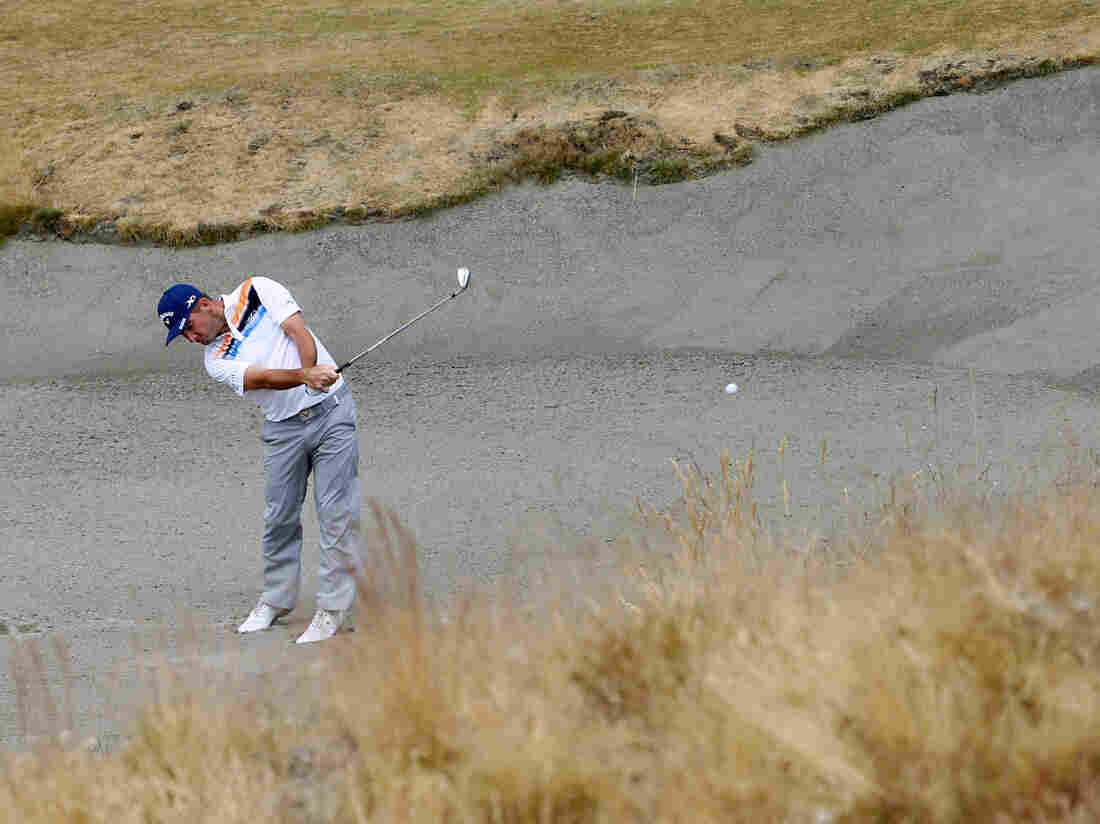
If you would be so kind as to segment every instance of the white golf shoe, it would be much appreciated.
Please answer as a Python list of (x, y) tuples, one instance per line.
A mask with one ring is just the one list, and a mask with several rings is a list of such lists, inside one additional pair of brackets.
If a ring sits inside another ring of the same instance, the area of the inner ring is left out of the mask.
[(245, 620), (238, 628), (238, 633), (249, 633), (269, 629), (279, 618), (289, 614), (292, 610), (272, 607), (261, 600)]
[(340, 631), (351, 631), (350, 623), (347, 619), (348, 611), (341, 611), (318, 609), (306, 631), (297, 639), (296, 643), (301, 644), (314, 642), (328, 639)]

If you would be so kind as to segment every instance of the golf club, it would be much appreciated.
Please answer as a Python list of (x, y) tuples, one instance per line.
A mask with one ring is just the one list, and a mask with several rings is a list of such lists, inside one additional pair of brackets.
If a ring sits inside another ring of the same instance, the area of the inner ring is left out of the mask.
[(419, 320), (437, 309), (445, 303), (453, 299), (466, 290), (469, 284), (470, 273), (468, 268), (462, 267), (457, 270), (458, 289), (423, 312), (417, 315), (388, 334), (358, 354), (336, 369), (338, 373), (355, 363), (355, 362)]

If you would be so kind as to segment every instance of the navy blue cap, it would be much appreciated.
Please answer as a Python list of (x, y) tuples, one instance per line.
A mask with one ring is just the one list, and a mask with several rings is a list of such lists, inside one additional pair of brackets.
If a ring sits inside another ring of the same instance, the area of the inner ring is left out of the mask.
[(166, 346), (185, 329), (192, 309), (197, 300), (204, 293), (195, 286), (183, 283), (177, 283), (166, 290), (160, 299), (157, 310), (161, 320), (169, 330), (166, 341)]

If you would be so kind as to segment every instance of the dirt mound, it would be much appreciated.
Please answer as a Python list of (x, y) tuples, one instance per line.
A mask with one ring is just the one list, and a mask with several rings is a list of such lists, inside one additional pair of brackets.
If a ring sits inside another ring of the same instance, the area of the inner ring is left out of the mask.
[(500, 176), (518, 180), (532, 178), (544, 183), (554, 182), (563, 174), (571, 171), (595, 178), (605, 177), (654, 185), (700, 177), (720, 169), (750, 163), (753, 155), (752, 143), (737, 135), (714, 134), (714, 143), (702, 145), (686, 137), (675, 139), (663, 132), (654, 119), (610, 108), (596, 117), (522, 129), (505, 140), (498, 141), (483, 160)]

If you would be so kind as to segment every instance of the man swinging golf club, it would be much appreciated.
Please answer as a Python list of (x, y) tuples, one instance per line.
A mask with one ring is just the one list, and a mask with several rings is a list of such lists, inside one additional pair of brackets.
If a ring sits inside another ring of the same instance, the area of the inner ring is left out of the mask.
[(168, 331), (166, 345), (178, 336), (205, 346), (205, 367), (210, 376), (260, 405), (265, 418), (262, 430), (264, 457), (263, 595), (237, 631), (248, 633), (267, 629), (295, 608), (300, 585), (302, 540), (301, 511), (310, 472), (314, 475), (314, 497), (320, 529), (320, 564), (316, 614), (297, 644), (324, 640), (349, 627), (348, 613), (355, 598), (356, 576), (360, 568), (360, 526), (359, 443), (355, 402), (328, 351), (306, 325), (299, 306), (284, 285), (265, 277), (250, 277), (228, 294), (214, 300), (191, 284), (177, 283), (165, 291), (156, 310)]

